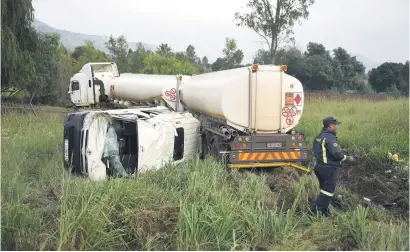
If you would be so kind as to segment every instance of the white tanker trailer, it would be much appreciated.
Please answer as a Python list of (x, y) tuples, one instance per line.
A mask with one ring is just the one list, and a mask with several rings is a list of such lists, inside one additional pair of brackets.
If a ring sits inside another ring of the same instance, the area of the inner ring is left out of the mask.
[[(228, 167), (235, 168), (265, 167), (289, 165), (304, 170), (309, 171), (301, 166), (308, 160), (307, 147), (303, 134), (298, 134), (292, 130), (299, 122), (302, 114), (304, 101), (303, 86), (299, 80), (285, 73), (287, 66), (257, 65), (193, 76), (186, 80), (183, 76), (178, 77), (177, 92), (177, 97), (184, 106), (179, 111), (187, 110), (199, 119), (201, 126), (203, 155), (209, 154), (218, 160), (224, 158), (227, 162)], [(164, 91), (163, 98), (167, 98)]]
[[(127, 104), (133, 102), (147, 102), (160, 100), (172, 110), (182, 113), (190, 112), (199, 120), (201, 137), (200, 151), (202, 158), (209, 154), (218, 161), (225, 161), (228, 168), (240, 168), (290, 166), (309, 172), (303, 165), (308, 159), (307, 146), (303, 135), (292, 130), (299, 122), (302, 114), (304, 101), (303, 87), (299, 80), (285, 73), (287, 66), (256, 65), (192, 76), (188, 76), (123, 74), (119, 76), (115, 63), (104, 63), (112, 65), (112, 73), (94, 71), (92, 62), (82, 68), (83, 75), (77, 74), (71, 79), (71, 93), (73, 83), (78, 82), (80, 90), (85, 89), (94, 95), (89, 95), (87, 100), (80, 99), (76, 101), (71, 94), (72, 102), (78, 106), (86, 104), (96, 105), (102, 101), (93, 98), (99, 95), (106, 96), (104, 102), (112, 102), (120, 100)], [(104, 92), (91, 87), (104, 86)]]
[[(73, 76), (70, 80), (70, 85), (68, 91), (71, 101), (77, 108), (84, 107), (95, 107), (99, 105), (106, 105), (110, 103), (124, 105), (127, 107), (132, 103), (137, 104), (156, 105), (162, 101), (161, 97), (163, 89), (169, 87), (169, 89), (176, 86), (175, 75), (157, 75), (141, 74), (125, 73), (119, 74), (117, 66), (114, 62), (95, 62), (85, 64), (80, 71)], [(184, 78), (189, 78), (189, 76), (184, 76)]]

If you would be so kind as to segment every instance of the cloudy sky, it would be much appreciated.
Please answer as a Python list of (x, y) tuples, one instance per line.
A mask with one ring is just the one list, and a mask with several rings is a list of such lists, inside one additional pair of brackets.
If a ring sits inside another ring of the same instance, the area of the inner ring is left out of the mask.
[[(36, 18), (55, 28), (95, 35), (112, 35), (117, 36), (124, 34), (128, 41), (140, 41), (148, 44), (157, 45), (161, 43), (167, 43), (175, 50), (183, 50), (190, 44), (194, 45), (199, 56), (207, 56), (210, 62), (214, 61), (222, 52), (226, 36), (237, 40), (238, 47), (243, 50), (245, 55), (243, 63), (249, 63), (257, 49), (263, 47), (262, 40), (250, 29), (236, 26), (233, 19), (234, 13), (245, 7), (247, 0), (105, 0), (33, 0)], [(300, 26), (295, 27), (296, 44), (303, 51), (309, 41), (319, 42), (325, 45), (328, 50), (341, 46), (356, 55), (360, 54), (373, 61), (381, 63), (386, 61), (403, 62), (409, 58), (409, 0), (316, 0), (315, 4), (311, 6), (309, 19)]]

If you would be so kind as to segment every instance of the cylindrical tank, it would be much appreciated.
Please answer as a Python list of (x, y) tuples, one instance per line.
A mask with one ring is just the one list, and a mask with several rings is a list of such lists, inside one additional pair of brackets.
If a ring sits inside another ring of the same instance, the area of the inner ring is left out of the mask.
[(117, 99), (128, 100), (138, 102), (158, 100), (160, 99), (164, 88), (169, 87), (175, 87), (177, 82), (176, 75), (159, 75), (137, 74), (125, 73), (117, 77), (101, 78), (104, 83), (105, 90), (107, 90), (108, 95), (110, 91), (112, 86), (114, 86), (114, 97)]
[(249, 128), (261, 132), (285, 132), (291, 129), (297, 125), (302, 114), (303, 108), (303, 87), (299, 80), (281, 71), (279, 66), (267, 65), (261, 65), (256, 73), (251, 74), (250, 67), (246, 67), (203, 74), (190, 77), (189, 80), (183, 81), (181, 89), (183, 101), (190, 110), (201, 112), (221, 118), (226, 120), (228, 125), (241, 129)]

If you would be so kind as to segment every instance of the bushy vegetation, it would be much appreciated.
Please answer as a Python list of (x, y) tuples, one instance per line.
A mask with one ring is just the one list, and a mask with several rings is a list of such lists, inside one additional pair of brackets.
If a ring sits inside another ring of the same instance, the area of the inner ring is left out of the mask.
[[(40, 34), (33, 29), (34, 11), (31, 0), (2, 0), (2, 71), (1, 75), (2, 91), (15, 90), (13, 99), (29, 101), (46, 105), (72, 105), (66, 92), (70, 77), (81, 69), (84, 64), (88, 62), (115, 61), (121, 72), (156, 74), (183, 74), (190, 75), (235, 68), (250, 65), (242, 62), (244, 55), (242, 50), (238, 48), (234, 38), (226, 38), (221, 57), (211, 64), (206, 56), (198, 56), (194, 45), (188, 45), (185, 51), (176, 52), (166, 43), (162, 43), (154, 51), (146, 50), (140, 42), (135, 48), (129, 48), (126, 36), (110, 37), (106, 44), (109, 54), (95, 48), (91, 41), (68, 52), (64, 47), (57, 34)], [(235, 18), (240, 26), (249, 27), (261, 36), (270, 50), (260, 49), (254, 56), (254, 63), (265, 64), (288, 64), (288, 73), (301, 81), (306, 89), (317, 90), (331, 90), (338, 92), (352, 91), (363, 93), (386, 92), (394, 96), (409, 95), (409, 67), (408, 62), (402, 63), (386, 62), (367, 73), (362, 63), (340, 46), (329, 52), (321, 43), (309, 42), (304, 53), (294, 47), (293, 25), (309, 16), (308, 7), (316, 1), (288, 0), (278, 0), (279, 6), (275, 6), (276, 1), (262, 0), (249, 0), (247, 5), (251, 13), (236, 13)], [(2, 92), (2, 99), (10, 98), (7, 93)], [(279, 16), (273, 15), (278, 10)]]
[[(182, 165), (166, 167), (155, 172), (148, 172), (131, 179), (110, 179), (106, 181), (93, 182), (83, 178), (70, 176), (63, 168), (62, 134), (63, 128), (61, 115), (41, 114), (37, 117), (18, 115), (6, 115), (2, 120), (2, 179), (1, 183), (2, 239), (2, 250), (170, 250), (247, 250), (256, 249), (279, 250), (409, 250), (408, 219), (382, 208), (377, 204), (366, 205), (354, 186), (341, 179), (332, 207), (336, 216), (332, 219), (310, 216), (308, 212), (308, 205), (318, 192), (318, 184), (314, 175), (302, 175), (289, 168), (275, 169), (269, 173), (232, 170), (228, 171), (212, 161), (192, 160)], [(363, 102), (352, 105), (338, 102), (321, 103), (314, 101), (306, 105), (298, 130), (305, 131), (309, 144), (321, 128), (322, 117), (333, 115), (343, 122), (339, 129), (340, 144), (351, 153), (358, 155), (360, 162), (343, 168), (351, 172), (359, 170), (369, 171), (385, 182), (390, 180), (384, 177), (383, 168), (388, 168), (387, 151), (396, 152), (407, 162), (409, 149), (408, 140), (408, 99), (375, 103)], [(365, 175), (353, 183), (365, 183)], [(408, 177), (408, 169), (401, 174)], [(403, 191), (408, 195), (408, 186)]]

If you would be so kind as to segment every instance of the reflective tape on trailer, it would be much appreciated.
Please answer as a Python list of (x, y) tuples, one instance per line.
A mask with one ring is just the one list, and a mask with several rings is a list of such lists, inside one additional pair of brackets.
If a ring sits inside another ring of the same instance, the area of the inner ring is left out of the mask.
[(262, 152), (260, 153), (240, 153), (239, 156), (239, 160), (242, 161), (256, 161), (275, 160), (292, 160), (299, 159), (300, 157), (300, 152)]

